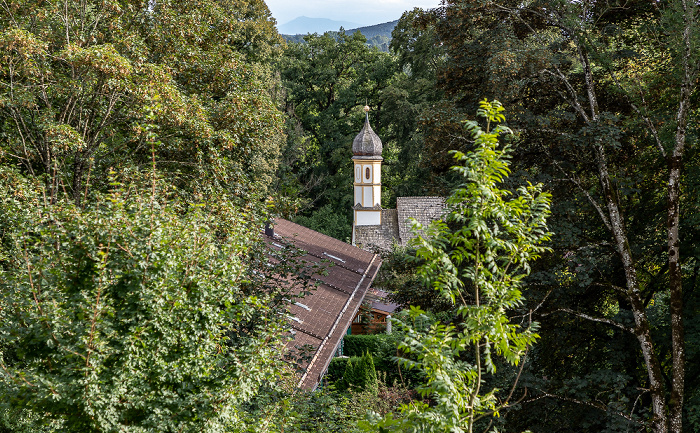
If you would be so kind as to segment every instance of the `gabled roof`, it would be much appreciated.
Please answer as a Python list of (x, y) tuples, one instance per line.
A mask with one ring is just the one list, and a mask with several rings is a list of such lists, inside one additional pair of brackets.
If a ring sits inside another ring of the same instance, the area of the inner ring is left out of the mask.
[(383, 290), (375, 288), (370, 288), (366, 295), (365, 300), (371, 303), (371, 309), (390, 315), (394, 313), (399, 307), (399, 304), (389, 301), (389, 293)]
[(303, 298), (289, 305), (290, 324), (294, 332), (294, 339), (287, 344), (286, 350), (291, 351), (302, 346), (309, 348), (310, 359), (304, 362), (305, 372), (300, 378), (298, 386), (304, 389), (314, 390), (326, 370), (335, 351), (358, 310), (381, 264), (381, 257), (343, 242), (283, 219), (275, 219), (274, 224), (274, 244), (290, 243), (307, 253), (300, 260), (319, 264), (326, 270), (313, 276), (317, 281), (318, 287)]

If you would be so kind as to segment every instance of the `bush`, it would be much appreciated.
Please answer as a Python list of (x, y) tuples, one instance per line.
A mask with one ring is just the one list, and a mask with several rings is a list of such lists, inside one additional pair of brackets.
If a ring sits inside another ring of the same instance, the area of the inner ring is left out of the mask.
[(397, 340), (395, 336), (388, 334), (375, 334), (371, 335), (346, 335), (344, 339), (343, 354), (352, 357), (354, 356), (359, 357), (365, 353), (369, 353), (376, 357), (383, 357), (388, 352), (394, 352), (397, 345)]
[[(296, 389), (296, 381), (286, 379), (279, 390), (261, 393), (245, 407), (245, 420), (226, 433), (259, 433), (263, 432), (306, 433), (359, 433), (358, 422), (366, 417), (367, 411), (372, 411), (383, 415), (395, 410), (401, 404), (406, 404), (416, 397), (416, 393), (403, 387), (387, 386), (378, 376), (378, 392), (360, 391), (356, 388), (350, 391), (338, 391), (330, 387), (324, 387), (312, 392)], [(344, 360), (343, 365), (347, 364), (348, 358), (338, 358)]]
[(0, 433), (49, 433), (62, 430), (60, 423), (47, 420), (40, 416), (28, 410), (14, 410), (9, 408), (3, 407), (5, 405), (0, 405)]
[(333, 383), (341, 379), (342, 379), (344, 373), (348, 362), (352, 358), (346, 357), (334, 357), (331, 361), (327, 370), (326, 375), (327, 380), (331, 383)]
[(283, 335), (280, 315), (270, 309), (270, 293), (247, 285), (245, 256), (257, 241), (259, 232), (242, 220), (236, 208), (221, 201), (194, 208), (182, 202), (159, 200), (137, 191), (117, 190), (97, 203), (81, 208), (68, 203), (38, 205), (22, 202), (0, 182), (0, 321), (0, 399), (11, 411), (6, 414), (15, 425), (26, 423), (25, 410), (65, 423), (65, 431), (102, 432), (182, 431), (189, 432), (217, 431), (236, 417), (237, 407), (256, 392), (262, 382), (272, 380), (278, 363), (278, 337)]
[(350, 389), (369, 392), (373, 394), (377, 394), (378, 386), (377, 373), (374, 364), (372, 355), (367, 352), (362, 357), (353, 357), (348, 360), (342, 380), (337, 382), (338, 389)]

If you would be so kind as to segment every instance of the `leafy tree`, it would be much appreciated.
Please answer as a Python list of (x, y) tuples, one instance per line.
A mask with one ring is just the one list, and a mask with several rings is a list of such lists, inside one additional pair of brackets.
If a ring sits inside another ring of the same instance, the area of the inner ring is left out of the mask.
[(207, 183), (240, 184), (253, 177), (265, 188), (275, 171), (282, 138), (280, 117), (268, 92), (272, 82), (269, 62), (279, 41), (268, 9), (261, 0), (204, 1), (196, 3), (176, 1), (91, 1), (39, 2), (27, 0), (4, 5), (0, 11), (0, 157), (10, 164), (20, 164), (26, 174), (42, 178), (52, 200), (65, 193), (78, 203), (94, 188), (106, 191), (109, 169), (148, 164), (152, 157), (145, 124), (150, 123), (161, 140), (156, 149), (158, 168), (179, 184), (200, 191)]
[[(538, 347), (538, 404), (522, 415), (539, 423), (543, 414), (560, 417), (556, 424), (562, 426), (586, 412), (586, 424), (573, 423), (570, 431), (626, 430), (634, 423), (645, 423), (658, 432), (682, 431), (684, 395), (690, 382), (685, 369), (697, 370), (698, 353), (685, 326), (696, 327), (697, 262), (694, 256), (698, 239), (691, 214), (695, 206), (691, 194), (697, 159), (694, 100), (697, 92), (697, 6), (680, 0), (657, 5), (646, 3), (575, 3), (554, 1), (520, 2), (451, 0), (427, 14), (446, 57), (437, 80), (452, 102), (447, 106), (456, 113), (468, 110), (495, 89), (502, 89), (519, 141), (514, 176), (547, 183), (555, 196), (551, 226), (558, 234), (557, 255), (538, 266), (536, 306), (542, 303), (543, 341)], [(453, 117), (435, 118), (437, 126), (451, 131)], [(539, 397), (557, 398), (548, 404)], [(616, 392), (620, 383), (626, 383), (623, 391)], [(545, 331), (557, 332), (548, 338)]]
[[(352, 141), (362, 125), (362, 114), (359, 108), (368, 103), (373, 104), (393, 73), (391, 60), (388, 54), (367, 47), (365, 37), (360, 33), (348, 34), (341, 32), (336, 34), (306, 35), (304, 44), (289, 44), (280, 67), (283, 82), (287, 90), (286, 107), (290, 132), (286, 151), (289, 155), (288, 163), (292, 168), (287, 173), (285, 194), (306, 198), (299, 211), (303, 216), (311, 219), (305, 222), (346, 222), (339, 239), (350, 238), (352, 195), (351, 182), (352, 178), (351, 147)], [(323, 214), (315, 218), (311, 214), (316, 212)]]
[(147, 190), (114, 184), (111, 194), (82, 208), (64, 201), (52, 204), (44, 202), (43, 188), (22, 180), (18, 174), (3, 168), (0, 178), (0, 229), (2, 245), (0, 265), (0, 399), (15, 412), (24, 409), (43, 416), (46, 422), (57, 420), (69, 431), (220, 431), (238, 420), (240, 407), (278, 374), (279, 352), (286, 334), (280, 305), (287, 294), (278, 286), (274, 291), (248, 285), (247, 255), (265, 255), (250, 248), (259, 243), (259, 230), (223, 195), (196, 207), (174, 197), (156, 178)]
[(418, 268), (423, 264), (415, 258), (415, 250), (396, 246), (391, 251), (384, 254), (382, 265), (373, 283), (374, 287), (387, 291), (389, 295), (389, 299), (403, 307), (407, 308), (412, 305), (432, 313), (443, 313), (452, 311), (453, 305), (449, 300), (435, 295), (434, 290), (430, 287), (426, 286), (418, 273)]
[(542, 192), (542, 185), (518, 187), (517, 196), (499, 187), (509, 173), (509, 156), (512, 151), (507, 143), (499, 148), (498, 137), (511, 131), (503, 125), (491, 126), (505, 120), (500, 103), (483, 100), (478, 115), (486, 119), (485, 131), (475, 122), (467, 122), (466, 126), (475, 138), (474, 150), (466, 154), (456, 151), (454, 157), (465, 164), (453, 168), (465, 178), (465, 183), (453, 191), (447, 202), (449, 211), (444, 222), (440, 220), (430, 225), (428, 238), (418, 238), (417, 256), (426, 262), (420, 270), (427, 284), (455, 304), (455, 311), (461, 320), (452, 324), (435, 323), (427, 327), (414, 326), (416, 321), (422, 320), (423, 311), (413, 306), (410, 315), (414, 323), (397, 323), (408, 333), (399, 348), (412, 357), (400, 359), (405, 366), (421, 371), (427, 382), (416, 389), (425, 398), (430, 398), (435, 403), (415, 402), (401, 407), (401, 419), (395, 419), (391, 416), (373, 420), (380, 431), (473, 431), (475, 423), (481, 419), (498, 413), (508, 405), (512, 392), (502, 401), (497, 398), (498, 389), (490, 386), (485, 374), (495, 374), (498, 365), (494, 359), (499, 354), (507, 364), (518, 364), (537, 336), (534, 324), (530, 323), (525, 329), (510, 320), (508, 312), (523, 306), (522, 280), (530, 271), (530, 262), (546, 250), (541, 244), (549, 239), (546, 222), (549, 211), (549, 194)]
[(40, 433), (57, 431), (60, 427), (60, 423), (56, 422), (52, 423), (48, 423), (35, 413), (25, 410), (16, 410), (4, 407), (0, 409), (0, 433), (27, 433), (42, 432)]
[(293, 219), (297, 223), (337, 239), (345, 241), (349, 240), (348, 233), (348, 227), (352, 227), (352, 221), (346, 212), (340, 214), (335, 212), (331, 204), (328, 204), (318, 209), (308, 217), (301, 215)]
[[(305, 36), (305, 44), (290, 43), (280, 66), (282, 79), (287, 91), (286, 102), (288, 141), (283, 157), (285, 164), (280, 170), (278, 194), (301, 198), (293, 204), (280, 203), (280, 207), (291, 217), (298, 213), (304, 224), (343, 240), (350, 237), (352, 200), (351, 143), (361, 128), (363, 113), (358, 109), (366, 104), (372, 106), (371, 119), (373, 128), (381, 137), (384, 145), (383, 158), (383, 204), (392, 208), (396, 195), (414, 195), (429, 191), (425, 186), (420, 133), (417, 129), (424, 105), (438, 98), (433, 83), (416, 73), (404, 72), (405, 66), (398, 61), (399, 57), (367, 47), (363, 35), (358, 32), (350, 34), (342, 32)], [(344, 227), (344, 232), (338, 233), (333, 226)]]

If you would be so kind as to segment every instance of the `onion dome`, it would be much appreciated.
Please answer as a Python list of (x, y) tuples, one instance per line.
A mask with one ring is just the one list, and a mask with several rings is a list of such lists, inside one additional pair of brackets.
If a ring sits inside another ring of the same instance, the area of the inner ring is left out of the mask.
[(376, 133), (371, 128), (368, 117), (369, 107), (365, 105), (364, 110), (366, 113), (366, 120), (364, 126), (360, 132), (355, 138), (353, 142), (352, 151), (355, 156), (370, 156), (381, 157), (383, 147), (380, 139)]

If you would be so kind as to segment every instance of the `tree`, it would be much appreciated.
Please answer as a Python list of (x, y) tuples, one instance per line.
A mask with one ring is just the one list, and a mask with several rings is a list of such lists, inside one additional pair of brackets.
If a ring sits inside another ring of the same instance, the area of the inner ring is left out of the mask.
[[(684, 189), (692, 190), (689, 172), (695, 171), (696, 151), (691, 145), (696, 132), (691, 124), (697, 81), (697, 6), (681, 0), (662, 4), (539, 1), (525, 4), (507, 1), (478, 2), (454, 0), (431, 12), (436, 34), (448, 57), (438, 80), (458, 109), (467, 110), (491, 89), (508, 89), (503, 96), (514, 114), (512, 123), (521, 143), (516, 161), (522, 177), (550, 182), (555, 198), (551, 225), (560, 236), (558, 260), (552, 259), (539, 273), (547, 320), (573, 324), (577, 318), (591, 321), (597, 335), (614, 335), (618, 350), (605, 349), (610, 337), (585, 339), (606, 357), (585, 365), (584, 354), (574, 354), (582, 370), (558, 367), (557, 375), (568, 376), (570, 385), (587, 377), (618, 375), (618, 381), (629, 381), (625, 391), (602, 403), (552, 391), (553, 382), (539, 381), (543, 396), (569, 399), (636, 423), (648, 423), (656, 432), (683, 431), (686, 355), (691, 352), (697, 366), (697, 351), (685, 342), (684, 323), (695, 319), (697, 261), (680, 251), (695, 251), (698, 237), (689, 212), (696, 206)], [(555, 338), (548, 354), (567, 353), (560, 336)], [(622, 351), (643, 369), (630, 368), (616, 355)], [(564, 332), (552, 322), (551, 328), (577, 342), (576, 331)], [(566, 319), (552, 318), (563, 313), (575, 316)], [(601, 425), (591, 424), (592, 431), (600, 431)], [(550, 365), (543, 353), (541, 363)]]
[(390, 55), (367, 47), (365, 37), (359, 32), (348, 34), (342, 32), (335, 34), (307, 35), (303, 44), (290, 43), (280, 66), (282, 79), (286, 89), (286, 109), (289, 128), (288, 145), (284, 155), (288, 157), (287, 164), (292, 168), (285, 173), (284, 183), (286, 195), (301, 196), (304, 202), (296, 211), (306, 218), (305, 223), (314, 223), (310, 227), (338, 238), (338, 230), (328, 230), (328, 226), (344, 227), (338, 239), (344, 240), (350, 237), (352, 196), (351, 181), (352, 176), (351, 151), (352, 140), (362, 126), (362, 114), (359, 108), (368, 103), (377, 106), (379, 95), (394, 72)]
[(352, 357), (348, 360), (342, 379), (339, 380), (336, 385), (340, 390), (345, 390), (350, 389), (359, 392), (367, 392), (376, 395), (378, 390), (377, 374), (374, 363), (372, 354), (365, 352), (362, 356)]
[[(371, 107), (370, 120), (383, 142), (383, 203), (390, 208), (397, 195), (415, 195), (429, 191), (424, 182), (420, 143), (420, 133), (417, 129), (426, 101), (437, 99), (434, 85), (421, 74), (408, 72), (409, 66), (400, 62), (400, 57), (369, 48), (363, 35), (358, 32), (351, 35), (341, 32), (321, 35), (307, 35), (303, 44), (290, 43), (280, 64), (281, 74), (286, 90), (286, 104), (288, 140), (284, 155), (285, 163), (280, 171), (279, 195), (301, 198), (294, 204), (279, 203), (289, 217), (300, 216), (299, 221), (314, 229), (343, 240), (350, 237), (352, 197), (351, 178), (351, 142), (361, 128), (363, 115), (360, 108), (366, 104)], [(342, 234), (335, 227), (344, 227)], [(430, 75), (429, 71), (419, 73)]]
[(271, 182), (282, 142), (280, 118), (268, 91), (272, 84), (269, 62), (280, 40), (268, 9), (261, 0), (206, 1), (197, 3), (174, 1), (59, 1), (40, 2), (25, 0), (0, 7), (0, 131), (0, 158), (10, 164), (20, 164), (28, 175), (42, 177), (52, 200), (65, 193), (79, 204), (92, 189), (106, 191), (109, 169), (150, 166), (151, 150), (143, 124), (151, 123), (161, 142), (156, 149), (158, 168), (174, 182), (191, 190), (202, 190), (206, 183), (241, 184), (254, 177), (261, 188)]
[(120, 185), (113, 180), (113, 191), (103, 199), (80, 208), (68, 202), (43, 203), (42, 186), (27, 182), (10, 170), (3, 169), (0, 178), (0, 242), (0, 400), (14, 411), (24, 409), (42, 415), (43, 422), (60, 421), (64, 430), (91, 432), (122, 431), (218, 431), (237, 422), (242, 405), (279, 374), (279, 351), (284, 344), (283, 298), (290, 297), (283, 286), (264, 289), (249, 284), (248, 256), (265, 255), (250, 246), (260, 244), (259, 231), (224, 195), (195, 207), (173, 196), (161, 182), (144, 190)]
[(522, 282), (530, 270), (530, 262), (548, 249), (540, 244), (549, 240), (546, 222), (549, 211), (549, 194), (542, 192), (542, 185), (527, 185), (519, 187), (516, 195), (499, 187), (508, 175), (510, 146), (506, 144), (499, 148), (498, 137), (511, 131), (503, 125), (491, 126), (505, 120), (502, 107), (498, 101), (490, 102), (483, 100), (478, 115), (486, 120), (485, 131), (475, 122), (467, 122), (466, 127), (476, 139), (471, 153), (455, 152), (455, 158), (464, 164), (454, 168), (466, 181), (449, 196), (446, 220), (432, 223), (428, 230), (429, 238), (418, 238), (417, 256), (426, 262), (420, 269), (426, 283), (455, 304), (456, 319), (452, 324), (434, 323), (429, 326), (416, 326), (416, 322), (423, 319), (423, 311), (412, 306), (410, 316), (414, 323), (398, 323), (408, 335), (398, 347), (411, 357), (401, 359), (401, 363), (422, 373), (427, 381), (416, 390), (425, 398), (429, 398), (435, 403), (415, 402), (401, 407), (402, 418), (387, 417), (375, 423), (380, 431), (473, 431), (476, 421), (496, 414), (509, 405), (513, 390), (502, 401), (497, 398), (498, 388), (489, 388), (485, 375), (495, 373), (498, 365), (494, 356), (501, 356), (508, 364), (519, 364), (529, 347), (537, 339), (536, 325), (529, 323), (524, 327), (512, 321), (507, 314), (523, 305)]

